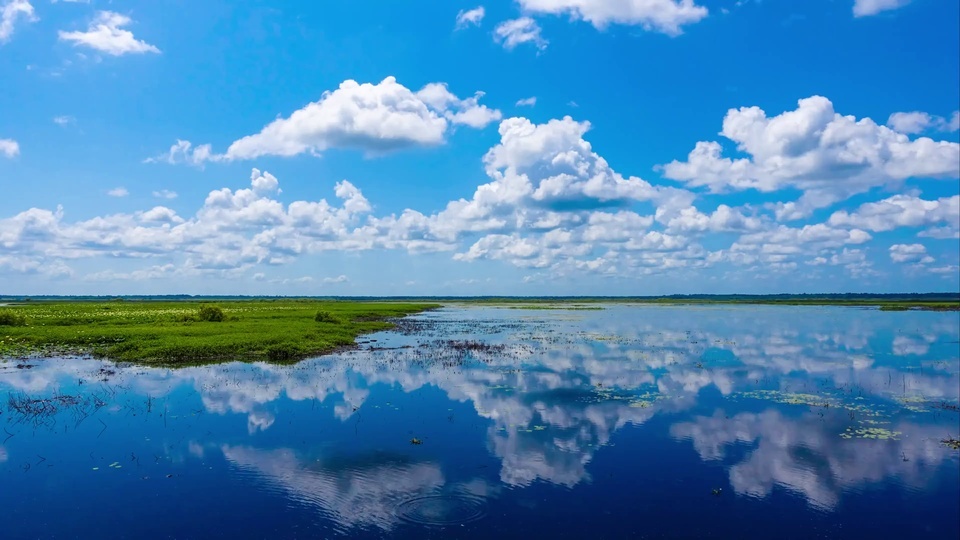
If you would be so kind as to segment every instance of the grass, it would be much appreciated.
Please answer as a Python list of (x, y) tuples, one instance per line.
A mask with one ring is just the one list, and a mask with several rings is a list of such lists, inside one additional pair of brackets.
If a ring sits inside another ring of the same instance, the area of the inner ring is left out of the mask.
[(250, 300), (207, 304), (194, 302), (34, 302), (3, 308), (0, 317), (0, 358), (60, 355), (90, 355), (122, 361), (159, 365), (191, 365), (229, 360), (289, 362), (353, 345), (358, 335), (391, 328), (389, 320), (437, 306), (423, 303), (359, 302), (300, 300)]

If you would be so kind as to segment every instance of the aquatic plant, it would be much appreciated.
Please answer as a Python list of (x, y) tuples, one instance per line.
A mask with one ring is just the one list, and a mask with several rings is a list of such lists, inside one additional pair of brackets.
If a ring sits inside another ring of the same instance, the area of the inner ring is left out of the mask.
[(214, 306), (201, 306), (198, 313), (199, 320), (209, 322), (222, 322), (225, 318), (223, 310), (221, 308)]
[(341, 322), (328, 311), (318, 311), (313, 319), (317, 322), (326, 323), (337, 323)]
[(26, 326), (26, 319), (23, 315), (11, 310), (0, 311), (0, 326)]

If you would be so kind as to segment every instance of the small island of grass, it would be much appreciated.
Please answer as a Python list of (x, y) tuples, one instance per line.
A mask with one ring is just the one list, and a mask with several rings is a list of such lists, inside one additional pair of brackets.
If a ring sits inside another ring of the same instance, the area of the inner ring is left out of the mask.
[(270, 300), (223, 301), (208, 303), (186, 301), (26, 302), (0, 307), (0, 358), (21, 358), (58, 355), (88, 355), (116, 360), (157, 365), (190, 365), (229, 360), (289, 362), (351, 346), (357, 336), (390, 328), (390, 319), (434, 308), (434, 304), (416, 303), (299, 300)]

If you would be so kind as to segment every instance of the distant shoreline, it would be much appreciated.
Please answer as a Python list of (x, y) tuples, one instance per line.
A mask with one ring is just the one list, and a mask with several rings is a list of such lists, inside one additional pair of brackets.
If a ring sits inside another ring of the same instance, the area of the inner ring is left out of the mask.
[(960, 311), (960, 293), (840, 293), (836, 294), (769, 294), (759, 295), (737, 294), (706, 294), (647, 296), (308, 296), (168, 295), (90, 296), (70, 296), (40, 295), (36, 296), (0, 295), (0, 307), (46, 303), (122, 302), (297, 302), (376, 302), (399, 303), (418, 302), (468, 304), (472, 305), (535, 306), (542, 308), (552, 305), (591, 304), (708, 305), (762, 305), (875, 307), (885, 311), (921, 310), (926, 311)]
[(423, 302), (483, 305), (515, 305), (585, 304), (612, 303), (666, 305), (767, 305), (876, 307), (886, 311), (911, 310), (960, 311), (960, 293), (837, 293), (825, 294), (709, 295), (705, 294), (648, 296), (401, 296), (261, 296), (229, 295), (124, 295), (114, 296), (0, 295), (0, 306), (48, 302), (179, 302), (215, 301), (220, 302), (268, 301), (287, 302), (291, 301), (376, 302)]

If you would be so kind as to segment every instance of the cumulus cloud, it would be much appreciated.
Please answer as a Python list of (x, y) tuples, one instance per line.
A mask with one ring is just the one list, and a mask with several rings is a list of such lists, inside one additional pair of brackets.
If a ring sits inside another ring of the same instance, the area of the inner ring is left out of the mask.
[(960, 111), (955, 111), (949, 119), (924, 112), (916, 111), (911, 112), (899, 112), (891, 114), (887, 122), (887, 126), (901, 133), (908, 134), (918, 134), (931, 129), (935, 129), (941, 131), (951, 132), (960, 129)]
[[(32, 256), (33, 261), (85, 258), (105, 255), (129, 258), (179, 258), (181, 265), (174, 269), (177, 275), (199, 275), (211, 272), (241, 272), (256, 264), (283, 264), (303, 253), (337, 249), (369, 249), (375, 245), (377, 239), (356, 230), (360, 216), (369, 211), (370, 205), (359, 191), (346, 180), (337, 184), (334, 192), (344, 205), (336, 208), (323, 200), (317, 202), (295, 201), (286, 207), (271, 197), (280, 191), (277, 179), (268, 173), (253, 169), (249, 188), (234, 191), (228, 188), (212, 191), (194, 217), (183, 218), (167, 207), (156, 207), (148, 211), (131, 214), (115, 214), (72, 223), (64, 222), (62, 208), (55, 211), (31, 209), (0, 222), (0, 257), (7, 253)], [(160, 265), (159, 272), (133, 274), (129, 277), (152, 278), (171, 274), (171, 268)]]
[(720, 142), (699, 141), (685, 162), (674, 161), (661, 167), (665, 177), (680, 181), (691, 187), (706, 187), (713, 193), (752, 189), (767, 193), (792, 187), (805, 192), (800, 200), (782, 207), (781, 218), (790, 219), (804, 217), (814, 210), (880, 186), (897, 185), (907, 178), (960, 178), (960, 144), (923, 137), (912, 140), (906, 135), (877, 124), (868, 118), (859, 119), (835, 113), (832, 102), (823, 97), (816, 96), (799, 100), (797, 109), (770, 118), (758, 107), (731, 108), (724, 119), (721, 134), (736, 143), (736, 149), (749, 155), (741, 159), (724, 157)]
[[(615, 170), (587, 141), (591, 123), (567, 117), (536, 123), (521, 116), (499, 122), (499, 141), (481, 158), (486, 179), (468, 196), (451, 201), (431, 214), (411, 207), (397, 213), (378, 214), (358, 186), (344, 179), (332, 186), (336, 200), (279, 200), (280, 180), (268, 172), (253, 169), (247, 186), (239, 190), (227, 187), (211, 191), (195, 213), (181, 215), (164, 205), (133, 213), (107, 215), (76, 222), (65, 221), (63, 210), (31, 209), (0, 221), (0, 257), (7, 257), (4, 268), (32, 272), (46, 264), (83, 258), (114, 257), (150, 260), (143, 270), (99, 274), (90, 279), (164, 279), (208, 275), (266, 280), (265, 267), (289, 264), (305, 256), (330, 251), (402, 250), (411, 254), (442, 252), (462, 263), (490, 260), (532, 270), (530, 275), (566, 278), (585, 274), (632, 279), (659, 274), (694, 276), (715, 265), (762, 275), (787, 273), (800, 279), (797, 269), (808, 269), (806, 276), (843, 271), (855, 276), (878, 275), (869, 256), (878, 252), (864, 247), (873, 240), (871, 233), (916, 226), (921, 236), (949, 239), (960, 234), (960, 195), (927, 201), (912, 191), (835, 213), (824, 223), (809, 222), (792, 228), (777, 221), (794, 203), (767, 205), (694, 204), (697, 195), (688, 190), (655, 183)], [(493, 113), (470, 99), (459, 98), (438, 82), (409, 95), (446, 124), (474, 125)], [(207, 159), (193, 157), (199, 148), (182, 141), (157, 160), (203, 164)], [(341, 282), (339, 277), (312, 277), (314, 284)], [(790, 131), (797, 122), (787, 122), (789, 129), (764, 126), (766, 132)], [(173, 191), (153, 191), (155, 198), (174, 198)], [(306, 284), (293, 278), (277, 278), (276, 283)], [(456, 115), (476, 108), (475, 117)]]
[(19, 22), (34, 22), (38, 20), (35, 14), (34, 9), (28, 0), (5, 0), (0, 3), (0, 45), (10, 40), (14, 32), (15, 28)]
[(111, 189), (107, 191), (107, 195), (114, 197), (125, 197), (129, 195), (129, 191), (125, 188), (121, 186)]
[(479, 26), (485, 15), (485, 10), (483, 6), (479, 6), (469, 10), (460, 10), (457, 15), (455, 28), (459, 30), (471, 26)]
[(170, 148), (166, 153), (143, 160), (147, 163), (190, 164), (191, 165), (201, 167), (207, 162), (211, 161), (215, 162), (223, 160), (223, 157), (213, 153), (211, 144), (204, 144), (194, 147), (190, 141), (182, 140), (178, 139)]
[(160, 53), (159, 48), (142, 40), (136, 39), (131, 31), (124, 28), (132, 23), (130, 17), (112, 11), (99, 11), (86, 31), (58, 31), (59, 40), (69, 42), (76, 46), (88, 47), (113, 56), (120, 56), (126, 54)]
[(520, 18), (504, 21), (497, 25), (494, 30), (494, 40), (508, 50), (512, 50), (517, 46), (524, 43), (531, 43), (540, 50), (544, 50), (547, 46), (549, 42), (542, 37), (540, 27), (535, 20), (529, 17), (520, 17)]
[(707, 8), (695, 4), (693, 0), (518, 0), (521, 7), (528, 13), (567, 15), (574, 20), (583, 20), (602, 30), (611, 24), (639, 26), (646, 30), (655, 31), (674, 36), (682, 34), (682, 26), (698, 22), (707, 16), (708, 12)]
[(901, 227), (919, 227), (939, 225), (952, 233), (947, 236), (954, 237), (960, 229), (960, 196), (945, 197), (935, 200), (925, 200), (913, 195), (901, 194), (877, 202), (865, 203), (851, 213), (844, 210), (837, 211), (830, 216), (829, 224), (834, 226), (851, 227), (858, 227), (877, 232), (888, 231)]
[(20, 148), (18, 142), (12, 139), (2, 138), (4, 139), (0, 139), (0, 155), (9, 158), (17, 157), (20, 153)]
[(346, 148), (359, 149), (372, 156), (406, 148), (435, 146), (443, 143), (451, 125), (463, 125), (479, 129), (501, 118), (500, 111), (478, 104), (483, 92), (478, 92), (472, 97), (461, 99), (450, 92), (444, 83), (430, 83), (416, 93), (398, 83), (394, 77), (388, 77), (377, 84), (361, 83), (351, 80), (344, 81), (337, 90), (324, 93), (318, 101), (310, 103), (285, 118), (279, 118), (267, 125), (258, 133), (234, 141), (224, 154), (215, 154), (209, 144), (194, 146), (190, 141), (178, 140), (167, 153), (148, 159), (148, 162), (184, 163), (198, 166), (210, 162), (254, 159), (263, 156), (293, 156), (305, 153), (317, 155), (330, 148)]
[(862, 17), (875, 15), (881, 12), (897, 9), (908, 4), (911, 0), (854, 0), (853, 13), (855, 17)]
[(927, 254), (926, 247), (921, 244), (897, 244), (890, 246), (889, 251), (890, 258), (895, 262), (900, 263), (908, 262), (925, 264), (934, 262), (934, 259)]

